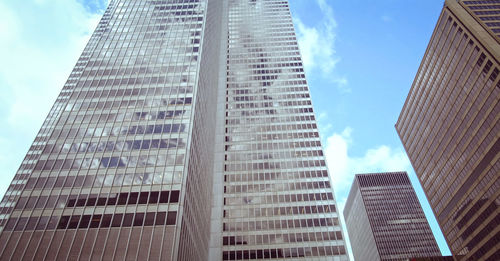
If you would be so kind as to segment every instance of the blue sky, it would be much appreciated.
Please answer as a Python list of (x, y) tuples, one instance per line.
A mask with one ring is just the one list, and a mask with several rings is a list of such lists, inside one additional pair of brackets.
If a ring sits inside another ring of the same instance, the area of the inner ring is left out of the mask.
[[(289, 0), (315, 108), (331, 174), (334, 181), (337, 200), (342, 210), (355, 173), (408, 170), (443, 254), (450, 253), (395, 130), (394, 125), (405, 100), (443, 5), (443, 1), (429, 0), (349, 0)], [(0, 195), (3, 195), (48, 112), (105, 8), (107, 0), (5, 0), (0, 2), (0, 123), (0, 182)]]

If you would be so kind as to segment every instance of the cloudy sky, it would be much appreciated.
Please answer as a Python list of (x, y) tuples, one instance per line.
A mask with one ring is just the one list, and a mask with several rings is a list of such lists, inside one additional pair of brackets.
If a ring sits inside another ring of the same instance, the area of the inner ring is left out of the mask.
[[(442, 7), (444, 1), (428, 0), (349, 0), (290, 0), (295, 25), (318, 120), (338, 203), (342, 211), (354, 174), (381, 171), (395, 171), (406, 170), (409, 174), (443, 253), (450, 253), (395, 130), (394, 126), (419, 65)], [(50, 108), (105, 9), (107, 0), (0, 0), (0, 126), (0, 195), (3, 195)]]

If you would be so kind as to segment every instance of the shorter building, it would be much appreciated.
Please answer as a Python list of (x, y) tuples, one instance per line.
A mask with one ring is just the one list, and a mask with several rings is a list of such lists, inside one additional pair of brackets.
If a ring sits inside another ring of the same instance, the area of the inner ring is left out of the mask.
[(427, 257), (409, 258), (404, 261), (454, 261), (454, 258), (451, 256), (437, 256), (433, 257)]
[(344, 216), (352, 248), (354, 259), (358, 261), (371, 260), (405, 260), (410, 258), (442, 256), (426, 218), (413, 188), (406, 172), (390, 172), (387, 173), (357, 174), (350, 191), (344, 211)]

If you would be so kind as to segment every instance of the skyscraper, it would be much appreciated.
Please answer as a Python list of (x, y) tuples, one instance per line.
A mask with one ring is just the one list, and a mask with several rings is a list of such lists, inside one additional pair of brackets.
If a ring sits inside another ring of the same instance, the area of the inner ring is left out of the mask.
[(345, 205), (344, 216), (355, 260), (363, 261), (374, 260), (403, 260), (408, 258), (441, 256), (440, 252), (427, 220), (406, 172), (391, 172), (385, 173), (356, 174), (355, 178)]
[(397, 130), (407, 152), (453, 255), (460, 260), (500, 260), (500, 220), (499, 215), (500, 171), (500, 121), (500, 85), (499, 80), (500, 38), (498, 38), (500, 5), (499, 1), (457, 1), (447, 0), (444, 6), (429, 44), (396, 125)]
[(0, 205), (0, 260), (130, 260), (227, 260), (285, 258), (308, 260), (348, 260), (334, 196), (321, 145), (287, 0), (112, 0), (41, 128)]

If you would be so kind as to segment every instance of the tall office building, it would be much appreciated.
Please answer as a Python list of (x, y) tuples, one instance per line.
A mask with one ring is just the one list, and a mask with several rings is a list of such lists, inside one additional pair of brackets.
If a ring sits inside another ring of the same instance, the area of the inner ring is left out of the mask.
[(447, 0), (442, 11), (431, 39), (396, 125), (397, 130), (442, 230), (453, 255), (460, 260), (500, 260), (500, 174), (500, 121), (500, 85), (498, 76), (500, 68), (500, 40), (498, 33), (500, 22), (500, 1), (457, 1)]
[(0, 260), (227, 260), (289, 258), (300, 260), (348, 260), (332, 188), (326, 167), (287, 0), (111, 0), (108, 8), (64, 86), (0, 205)]
[(352, 248), (354, 259), (359, 261), (392, 260), (404, 260), (409, 258), (442, 256), (417, 197), (406, 172), (382, 173), (358, 174), (356, 175), (345, 205), (344, 216)]

